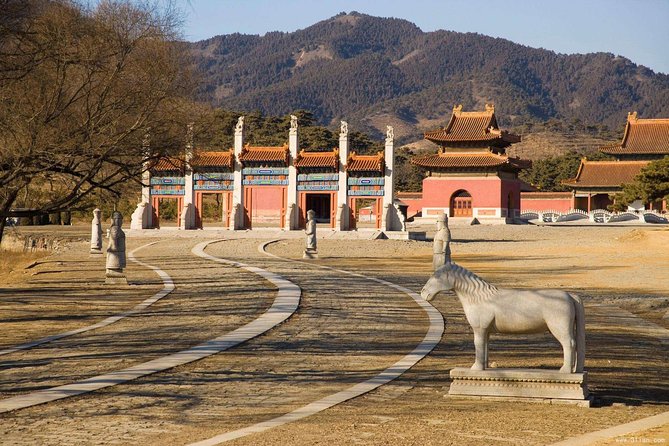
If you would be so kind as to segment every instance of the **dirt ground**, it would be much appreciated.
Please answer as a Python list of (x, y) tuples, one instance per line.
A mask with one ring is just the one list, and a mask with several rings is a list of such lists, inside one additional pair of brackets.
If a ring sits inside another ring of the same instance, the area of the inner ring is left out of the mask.
[[(445, 332), (438, 348), (400, 378), (368, 394), (305, 419), (231, 442), (239, 445), (386, 444), (446, 445), (549, 444), (581, 434), (669, 411), (669, 345), (665, 342), (669, 321), (669, 230), (656, 227), (605, 227), (453, 226), (453, 260), (498, 286), (522, 288), (559, 288), (577, 292), (585, 301), (588, 349), (586, 363), (596, 407), (448, 398), (450, 368), (472, 365), (473, 338), (459, 303), (452, 295), (439, 295), (433, 302), (445, 318)], [(415, 347), (429, 326), (425, 314), (408, 295), (378, 283), (319, 268), (318, 264), (378, 277), (419, 292), (432, 271), (430, 242), (379, 240), (319, 240), (320, 259), (309, 264), (282, 261), (257, 252), (261, 239), (247, 238), (213, 243), (207, 253), (268, 269), (298, 284), (304, 290), (299, 310), (287, 322), (239, 347), (187, 365), (93, 393), (0, 415), (0, 443), (15, 445), (54, 444), (186, 444), (276, 417), (376, 375)], [(165, 270), (174, 279), (176, 290), (143, 312), (109, 326), (32, 349), (0, 357), (0, 397), (13, 396), (118, 369), (159, 357), (217, 336), (254, 319), (277, 297), (275, 287), (252, 273), (194, 256), (189, 249), (206, 239), (230, 238), (230, 232), (164, 232), (150, 238), (128, 238), (129, 250), (158, 241), (137, 251), (137, 259)], [(163, 285), (154, 271), (128, 262), (129, 287), (104, 287), (101, 260), (89, 258), (86, 243), (80, 241), (59, 252), (38, 260), (40, 264), (0, 275), (0, 348), (89, 324), (125, 310), (156, 293)], [(560, 368), (560, 346), (549, 335), (531, 336), (493, 336), (490, 357), (500, 367)], [(669, 428), (665, 426), (598, 444), (669, 442)], [(271, 253), (294, 260), (302, 257), (303, 240), (297, 237), (268, 245)]]

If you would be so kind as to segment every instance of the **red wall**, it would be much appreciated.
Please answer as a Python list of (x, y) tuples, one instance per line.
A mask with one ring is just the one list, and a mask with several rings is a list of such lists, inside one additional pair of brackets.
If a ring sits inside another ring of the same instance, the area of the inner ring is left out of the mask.
[(557, 210), (555, 211), (565, 212), (573, 208), (572, 195), (570, 192), (560, 193), (526, 192), (521, 195), (521, 211), (526, 211), (531, 210), (540, 211)]
[(424, 179), (423, 184), (423, 194), (422, 207), (449, 207), (451, 197), (457, 190), (465, 190), (469, 192), (472, 197), (472, 205), (474, 208), (481, 207), (492, 207), (496, 208), (501, 207), (501, 198), (502, 180), (497, 177), (489, 177), (489, 179), (464, 179), (441, 177), (429, 177)]
[(407, 212), (407, 218), (411, 218), (415, 216), (422, 211), (423, 203), (422, 193), (408, 192), (396, 192), (395, 197), (403, 203), (408, 205)]
[(251, 193), (252, 207), (252, 218), (263, 217), (271, 217), (280, 218), (283, 202), (284, 192), (286, 188), (282, 186), (266, 186), (265, 185), (245, 189), (246, 194)]

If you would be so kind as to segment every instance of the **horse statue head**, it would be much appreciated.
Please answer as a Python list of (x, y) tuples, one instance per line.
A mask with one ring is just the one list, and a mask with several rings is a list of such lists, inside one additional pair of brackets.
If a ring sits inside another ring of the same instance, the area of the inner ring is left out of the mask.
[(439, 292), (453, 290), (455, 285), (453, 276), (450, 274), (452, 266), (450, 262), (444, 263), (444, 265), (437, 269), (424, 286), (421, 291), (421, 296), (427, 301), (431, 301)]

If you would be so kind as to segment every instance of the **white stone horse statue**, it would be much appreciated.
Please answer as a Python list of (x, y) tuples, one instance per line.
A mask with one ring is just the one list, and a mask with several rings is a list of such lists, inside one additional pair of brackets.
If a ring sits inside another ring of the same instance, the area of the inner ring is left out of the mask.
[(471, 369), (476, 370), (485, 370), (488, 366), (488, 339), (490, 333), (540, 333), (549, 330), (562, 346), (564, 358), (560, 373), (583, 372), (585, 353), (585, 331), (584, 308), (580, 298), (565, 291), (550, 289), (535, 290), (505, 289), (495, 287), (468, 270), (451, 262), (447, 262), (435, 272), (422, 289), (421, 295), (428, 302), (441, 291), (454, 290), (462, 305), (467, 319), (474, 331), (475, 353), (476, 359)]

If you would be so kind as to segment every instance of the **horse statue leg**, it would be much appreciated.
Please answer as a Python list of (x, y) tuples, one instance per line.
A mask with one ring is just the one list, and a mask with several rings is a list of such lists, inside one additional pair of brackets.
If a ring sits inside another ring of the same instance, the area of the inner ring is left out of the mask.
[(575, 332), (576, 310), (570, 299), (568, 310), (554, 315), (555, 317), (546, 321), (547, 326), (552, 335), (556, 338), (561, 345), (563, 350), (563, 364), (559, 371), (562, 373), (572, 373), (576, 368), (577, 349)]
[(475, 356), (475, 362), (470, 369), (475, 370), (485, 370), (487, 367), (487, 362), (488, 338), (489, 336), (488, 327), (482, 328), (478, 327), (476, 328), (472, 327), (474, 330)]

